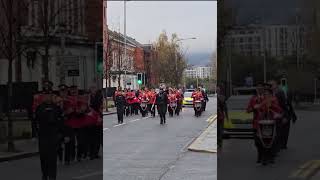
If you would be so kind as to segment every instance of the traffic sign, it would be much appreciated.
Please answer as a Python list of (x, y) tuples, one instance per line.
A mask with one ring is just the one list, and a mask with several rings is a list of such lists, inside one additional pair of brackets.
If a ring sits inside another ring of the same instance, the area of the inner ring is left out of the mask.
[(80, 74), (78, 69), (73, 69), (75, 70), (68, 70), (68, 76), (71, 77), (76, 77), (80, 75), (78, 74)]

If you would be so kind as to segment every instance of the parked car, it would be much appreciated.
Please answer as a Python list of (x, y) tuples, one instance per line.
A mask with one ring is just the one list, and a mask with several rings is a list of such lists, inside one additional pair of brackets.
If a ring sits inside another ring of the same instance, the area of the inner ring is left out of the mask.
[(191, 97), (192, 95), (193, 90), (192, 92), (187, 92), (187, 91), (184, 93), (183, 106), (189, 105), (193, 105), (193, 98)]
[(235, 88), (234, 91), (234, 95), (233, 95), (227, 99), (227, 105), (228, 109), (229, 121), (225, 118), (224, 129), (224, 137), (226, 138), (230, 138), (234, 137), (239, 138), (252, 138), (253, 136), (253, 129), (252, 125), (253, 117), (253, 113), (247, 113), (246, 110), (248, 104), (250, 99), (255, 93), (256, 92), (255, 87), (251, 87), (249, 88)]

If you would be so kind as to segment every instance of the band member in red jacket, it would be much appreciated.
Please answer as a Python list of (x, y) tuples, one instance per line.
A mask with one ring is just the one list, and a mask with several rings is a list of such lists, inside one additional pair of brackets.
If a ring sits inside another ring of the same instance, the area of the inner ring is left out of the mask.
[(77, 110), (78, 108), (78, 101), (77, 103), (78, 95), (78, 91), (77, 86), (71, 86), (69, 89), (69, 95), (66, 100), (64, 104), (66, 106), (65, 109), (66, 109), (65, 114), (67, 118), (65, 121), (65, 127), (66, 131), (65, 138), (65, 164), (69, 166), (70, 162), (75, 160), (76, 150), (75, 144), (76, 138), (76, 129), (79, 128), (79, 124), (77, 116), (78, 116)]
[[(170, 88), (169, 90), (168, 99), (169, 104), (168, 108), (169, 116), (170, 116), (172, 117), (174, 113), (174, 112), (176, 109), (173, 109), (173, 107), (171, 107), (171, 104), (174, 103), (177, 105), (177, 98), (175, 93), (174, 93), (173, 89)], [(175, 108), (177, 108), (177, 106), (176, 106)]]
[[(193, 103), (195, 114), (195, 116), (199, 116), (201, 111), (199, 112), (198, 111), (195, 106), (196, 101), (201, 101), (201, 106), (202, 104), (203, 96), (201, 92), (200, 88), (197, 88), (197, 90), (193, 92), (191, 97), (193, 98)], [(199, 108), (201, 109), (203, 108)]]
[[(148, 96), (148, 92), (146, 87), (145, 89), (140, 91), (139, 96), (140, 105), (139, 108), (142, 115), (144, 118), (148, 113), (148, 106), (147, 106), (149, 101)], [(144, 105), (146, 106), (143, 106)]]
[[(264, 96), (263, 100), (260, 104), (256, 104), (254, 108), (258, 110), (258, 121), (267, 119), (270, 120), (274, 120), (278, 121), (281, 120), (283, 111), (279, 104), (278, 99), (274, 96), (273, 95), (270, 85), (266, 85), (264, 91)], [(262, 149), (261, 156), (261, 160), (263, 165), (265, 165), (269, 163), (274, 163), (274, 159), (276, 151), (277, 136), (273, 141), (273, 145), (271, 149), (265, 148)], [(276, 124), (278, 123), (277, 121)]]
[(175, 114), (178, 115), (179, 115), (180, 112), (182, 108), (183, 96), (182, 91), (181, 91), (178, 89), (176, 89), (175, 92), (177, 99), (177, 108)]
[(261, 163), (262, 159), (262, 150), (263, 148), (257, 135), (258, 125), (258, 120), (260, 119), (259, 115), (261, 114), (261, 109), (256, 108), (259, 106), (256, 106), (260, 104), (263, 102), (264, 98), (263, 93), (264, 95), (264, 88), (262, 83), (258, 83), (260, 84), (257, 84), (256, 93), (256, 95), (252, 96), (250, 100), (249, 101), (247, 108), (247, 112), (250, 113), (252, 112), (253, 114), (253, 124), (252, 124), (254, 131), (254, 139), (255, 145), (257, 149), (257, 163)]
[(140, 104), (139, 93), (138, 89), (137, 91), (132, 90), (132, 94), (133, 98), (132, 100), (133, 108), (133, 113), (136, 115), (138, 115)]
[(151, 113), (152, 116), (155, 117), (155, 111), (156, 107), (155, 109), (156, 97), (156, 93), (154, 89), (152, 87), (151, 91), (149, 91), (147, 95), (149, 100), (148, 105), (148, 109)]

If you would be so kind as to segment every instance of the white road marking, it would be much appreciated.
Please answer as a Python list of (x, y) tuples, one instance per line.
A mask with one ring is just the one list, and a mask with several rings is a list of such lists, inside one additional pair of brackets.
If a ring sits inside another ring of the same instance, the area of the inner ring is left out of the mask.
[(112, 127), (118, 127), (124, 125), (126, 125), (126, 123), (122, 123), (124, 124), (119, 124)]
[(133, 122), (141, 120), (142, 119), (137, 119), (133, 120), (129, 121), (129, 122)]
[(104, 128), (103, 131), (110, 130), (109, 128)]
[(91, 173), (76, 177), (71, 178), (73, 179), (83, 179), (94, 176), (102, 175), (104, 174), (100, 171), (96, 171), (98, 172)]

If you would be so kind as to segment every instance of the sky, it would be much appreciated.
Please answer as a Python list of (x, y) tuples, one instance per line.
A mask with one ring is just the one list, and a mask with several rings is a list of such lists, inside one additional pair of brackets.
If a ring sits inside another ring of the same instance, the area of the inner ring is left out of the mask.
[[(179, 38), (191, 38), (196, 37), (196, 40), (189, 40), (181, 41), (181, 44), (186, 55), (192, 64), (203, 64), (207, 61), (209, 61), (210, 55), (216, 50), (217, 20), (217, 10), (216, 1), (128, 1), (126, 5), (127, 13), (126, 27), (127, 35), (135, 39), (142, 44), (155, 42), (160, 33), (165, 30), (169, 36), (173, 33), (177, 33)], [(120, 31), (123, 33), (124, 27), (124, 1), (108, 1), (107, 14), (107, 22), (110, 29)]]

